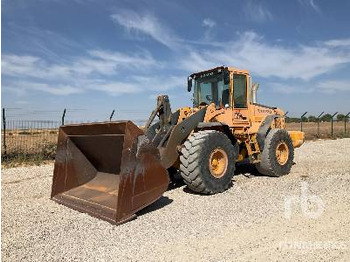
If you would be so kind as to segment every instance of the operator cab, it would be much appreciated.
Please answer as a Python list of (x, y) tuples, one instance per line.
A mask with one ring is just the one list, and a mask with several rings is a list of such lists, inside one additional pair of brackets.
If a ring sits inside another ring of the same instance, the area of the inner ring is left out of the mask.
[[(224, 67), (218, 67), (210, 70), (192, 74), (188, 78), (188, 91), (190, 92), (194, 85), (193, 100), (194, 107), (206, 106), (213, 103), (218, 107), (222, 107), (229, 108), (234, 106), (236, 108), (247, 108), (247, 100), (248, 98), (247, 93), (249, 77), (248, 71), (244, 70), (236, 70), (232, 68)], [(233, 89), (233, 97), (231, 94)]]

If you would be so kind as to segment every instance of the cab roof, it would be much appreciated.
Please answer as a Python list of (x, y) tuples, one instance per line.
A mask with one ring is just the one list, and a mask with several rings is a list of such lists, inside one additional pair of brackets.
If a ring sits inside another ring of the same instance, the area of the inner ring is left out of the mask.
[(220, 67), (216, 67), (211, 69), (206, 70), (197, 72), (190, 75), (192, 77), (196, 75), (210, 72), (214, 71), (223, 70), (229, 70), (229, 71), (234, 73), (241, 74), (249, 75), (249, 71), (248, 70), (240, 69), (235, 67), (221, 66)]

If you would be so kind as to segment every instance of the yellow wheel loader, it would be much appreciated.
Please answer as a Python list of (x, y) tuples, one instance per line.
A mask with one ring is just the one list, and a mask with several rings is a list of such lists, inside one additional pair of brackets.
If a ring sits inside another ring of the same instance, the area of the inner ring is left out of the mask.
[(111, 122), (61, 126), (59, 130), (58, 144), (53, 179), (51, 198), (59, 203), (116, 224), (125, 222), (135, 217), (136, 212), (157, 200), (167, 189), (169, 182), (169, 173), (178, 170), (184, 181), (191, 190), (204, 194), (213, 194), (222, 192), (229, 188), (235, 169), (236, 163), (244, 160), (254, 164), (260, 173), (270, 176), (281, 176), (289, 173), (293, 164), (294, 148), (302, 145), (304, 141), (304, 133), (296, 131), (286, 131), (284, 113), (281, 109), (258, 104), (256, 100), (258, 85), (253, 83), (248, 71), (223, 66), (192, 74), (188, 78), (188, 91), (193, 93), (193, 107), (183, 107), (172, 113), (168, 96), (162, 95), (157, 98), (157, 105), (145, 126), (141, 128), (129, 121)]

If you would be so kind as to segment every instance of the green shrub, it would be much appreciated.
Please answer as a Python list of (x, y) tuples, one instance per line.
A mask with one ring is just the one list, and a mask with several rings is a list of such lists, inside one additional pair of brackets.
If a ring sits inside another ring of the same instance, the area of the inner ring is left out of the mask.
[(44, 145), (42, 149), (41, 154), (44, 158), (45, 159), (51, 160), (55, 159), (56, 151), (57, 147), (56, 143), (48, 143)]

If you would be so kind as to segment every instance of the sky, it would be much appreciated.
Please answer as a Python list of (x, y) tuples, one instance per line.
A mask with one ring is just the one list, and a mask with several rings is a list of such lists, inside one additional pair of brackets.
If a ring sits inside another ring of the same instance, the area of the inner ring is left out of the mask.
[(172, 1), (150, 0), (137, 1), (71, 0), (2, 0), (1, 18), (2, 26), (1, 88), (2, 106), (7, 108), (7, 119), (34, 119), (59, 120), (63, 110), (67, 107), (67, 120), (107, 120), (111, 112), (115, 109), (114, 119), (145, 120), (155, 107), (157, 94), (169, 94), (172, 109), (191, 105), (191, 94), (186, 91), (186, 77), (192, 73), (223, 65), (232, 66), (249, 70), (254, 82), (259, 82), (258, 103), (280, 107), (292, 116), (300, 115), (306, 111), (314, 115), (323, 111), (349, 113), (350, 83), (350, 1), (304, 0), (278, 1), (233, 0), (221, 1), (192, 1), (184, 0)]

